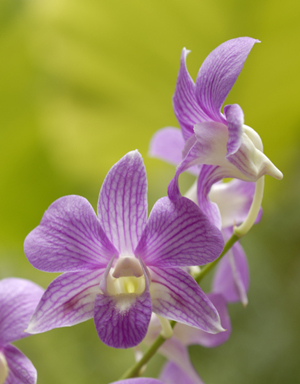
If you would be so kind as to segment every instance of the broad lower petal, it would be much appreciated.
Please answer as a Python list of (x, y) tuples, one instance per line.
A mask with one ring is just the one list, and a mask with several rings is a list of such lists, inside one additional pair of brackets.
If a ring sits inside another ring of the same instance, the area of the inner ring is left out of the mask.
[(49, 286), (42, 297), (31, 319), (27, 330), (26, 331), (33, 334), (48, 331), (52, 329), (60, 327), (71, 326), (87, 320), (93, 317), (94, 313), (94, 304), (96, 295), (100, 293), (99, 286), (104, 270), (72, 272), (65, 273), (55, 279)]
[(36, 370), (30, 360), (24, 355), (15, 347), (11, 345), (4, 346), (4, 353), (8, 364), (9, 372), (8, 376), (4, 384), (35, 384), (37, 380), (37, 374)]
[(209, 119), (205, 112), (200, 108), (196, 99), (195, 92), (195, 85), (186, 67), (186, 57), (190, 51), (183, 48), (181, 56), (181, 61), (175, 91), (173, 98), (173, 106), (175, 115), (179, 122), (182, 129), (183, 136), (186, 139), (193, 134), (193, 126), (197, 123), (209, 120)]
[(30, 319), (44, 291), (42, 288), (28, 280), (16, 278), (8, 278), (0, 281), (0, 346), (22, 338), (29, 335), (23, 331), (27, 328)]
[(220, 319), (216, 309), (195, 281), (190, 275), (179, 268), (170, 268), (163, 270), (155, 267), (151, 267), (151, 284), (150, 289), (153, 307), (153, 311), (159, 315), (178, 322), (198, 328), (210, 333), (215, 333), (224, 331), (220, 323)]
[(228, 340), (230, 336), (231, 332), (231, 325), (230, 318), (228, 313), (226, 301), (222, 294), (212, 293), (207, 295), (217, 310), (219, 314), (222, 326), (226, 331), (215, 334), (211, 334), (198, 329), (194, 328), (178, 323), (176, 325), (174, 329), (174, 336), (180, 340), (186, 346), (190, 345), (197, 344), (210, 348), (215, 347), (222, 344)]
[(196, 97), (200, 107), (212, 120), (222, 122), (224, 121), (220, 112), (221, 107), (230, 91), (243, 67), (244, 63), (254, 44), (260, 41), (247, 37), (241, 37), (227, 41), (219, 46), (209, 54), (203, 63), (199, 71), (196, 81)]
[(78, 196), (65, 196), (55, 201), (48, 209), (45, 213), (40, 223), (26, 238), (24, 244), (24, 251), (30, 263), (36, 268), (48, 272), (59, 272), (76, 271), (97, 268), (103, 268), (111, 258), (117, 252), (108, 239), (103, 230), (90, 203), (85, 198)]
[(98, 202), (98, 214), (101, 224), (110, 240), (120, 253), (125, 254), (132, 253), (136, 247), (146, 224), (147, 218), (147, 185), (146, 172), (142, 157), (137, 150), (128, 153), (110, 169), (102, 185)]
[(239, 243), (235, 243), (226, 256), (220, 261), (216, 272), (214, 276), (213, 285), (213, 291), (223, 295), (227, 302), (232, 302), (241, 301), (245, 306), (248, 302), (247, 293), (249, 286), (249, 270), (246, 256), (242, 247)]
[(104, 294), (97, 295), (95, 302), (94, 320), (98, 335), (101, 341), (107, 345), (116, 348), (129, 348), (138, 345), (146, 335), (151, 316), (152, 310), (151, 299), (149, 289), (146, 289), (142, 294), (138, 296), (135, 294), (122, 294), (111, 296)]
[(224, 243), (221, 232), (213, 225), (209, 221), (196, 204), (187, 198), (182, 197), (173, 202), (167, 197), (164, 197), (156, 202), (152, 210), (146, 227), (135, 253), (141, 257), (147, 266), (167, 267), (182, 266), (203, 265), (215, 260), (219, 255), (223, 249)]
[(195, 370), (192, 366), (188, 370), (184, 370), (179, 366), (173, 362), (167, 362), (162, 371), (160, 375), (160, 379), (162, 380), (164, 384), (204, 384), (203, 382), (197, 374)]

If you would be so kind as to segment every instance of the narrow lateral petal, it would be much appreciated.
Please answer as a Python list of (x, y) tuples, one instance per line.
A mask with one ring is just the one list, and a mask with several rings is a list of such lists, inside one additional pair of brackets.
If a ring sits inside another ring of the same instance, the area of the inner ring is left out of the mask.
[(226, 117), (227, 124), (228, 130), (229, 135), (227, 145), (227, 155), (235, 153), (239, 148), (241, 144), (242, 140), (243, 129), (244, 119), (244, 114), (241, 108), (238, 104), (231, 104), (233, 105), (228, 105), (224, 107), (224, 113)]
[[(213, 185), (209, 193), (209, 197), (211, 201), (217, 204), (221, 214), (222, 224), (222, 228), (225, 228), (240, 224), (246, 219), (252, 202), (255, 190), (255, 183), (243, 181), (238, 179), (234, 179), (227, 183), (220, 182)], [(262, 209), (261, 209), (257, 218), (256, 223), (260, 220), (262, 213)]]
[(221, 232), (213, 225), (209, 221), (196, 204), (187, 198), (182, 197), (173, 202), (167, 197), (164, 197), (156, 202), (152, 210), (146, 227), (135, 253), (141, 257), (147, 266), (167, 267), (182, 266), (203, 265), (215, 260), (219, 255), (223, 249), (224, 243)]
[[(112, 384), (165, 384), (165, 383), (159, 380), (151, 378), (131, 378), (133, 379), (128, 379), (115, 382), (111, 383)], [(175, 382), (174, 384), (176, 384)]]
[(89, 202), (85, 198), (78, 196), (65, 196), (55, 201), (48, 209), (45, 213), (40, 224), (26, 238), (24, 244), (24, 251), (30, 263), (38, 269), (48, 272), (59, 272), (76, 271), (97, 268), (103, 268), (111, 258), (117, 252), (104, 233), (93, 209)]
[(249, 271), (247, 259), (244, 251), (242, 247), (239, 243), (235, 243), (234, 245), (225, 257), (220, 261), (213, 280), (213, 291), (223, 295), (227, 302), (234, 302), (239, 301), (246, 305), (248, 301), (247, 297), (247, 293), (249, 286)]
[(198, 328), (210, 333), (215, 333), (223, 331), (218, 313), (213, 305), (195, 281), (190, 275), (179, 268), (171, 268), (164, 270), (155, 267), (151, 267), (151, 284), (150, 289), (153, 307), (153, 311), (159, 315), (178, 322)]
[(254, 44), (260, 41), (247, 37), (242, 37), (227, 41), (219, 46), (209, 54), (203, 63), (199, 71), (196, 81), (196, 97), (200, 107), (212, 120), (222, 122), (224, 121), (220, 112), (221, 107), (230, 91), (243, 67), (244, 63)]
[(186, 65), (186, 57), (190, 51), (183, 48), (181, 56), (180, 68), (179, 71), (175, 91), (173, 98), (173, 107), (175, 115), (182, 129), (183, 137), (184, 135), (185, 140), (193, 134), (193, 126), (197, 123), (209, 120), (209, 119), (205, 112), (200, 108), (196, 99), (195, 92), (195, 86), (194, 82), (188, 72)]
[(149, 151), (149, 155), (153, 157), (158, 158), (176, 166), (182, 161), (182, 153), (185, 143), (182, 133), (180, 129), (170, 127), (166, 127), (157, 131), (152, 137), (150, 142)]
[(146, 334), (150, 320), (152, 311), (151, 299), (149, 289), (146, 289), (142, 294), (138, 296), (135, 294), (123, 294), (112, 296), (101, 294), (97, 295), (95, 302), (95, 308), (94, 319), (97, 332), (101, 341), (107, 345), (116, 348), (129, 348), (137, 345), (142, 341)]
[(0, 346), (22, 338), (29, 335), (23, 331), (27, 328), (30, 319), (44, 291), (42, 288), (28, 280), (16, 278), (8, 278), (0, 281)]
[(177, 323), (174, 329), (174, 336), (178, 338), (185, 346), (197, 344), (210, 348), (215, 347), (222, 344), (228, 340), (230, 336), (231, 332), (231, 325), (230, 318), (228, 313), (226, 301), (222, 294), (211, 293), (207, 295), (217, 310), (219, 314), (222, 326), (226, 331), (215, 334), (211, 334), (198, 329), (187, 326), (183, 324)]
[(173, 362), (167, 362), (164, 367), (160, 375), (160, 378), (164, 384), (204, 384), (203, 382), (197, 374), (194, 368), (191, 366), (190, 370), (188, 371), (183, 370), (182, 368)]
[(30, 360), (24, 355), (15, 347), (11, 345), (4, 346), (4, 352), (7, 362), (9, 369), (9, 373), (7, 378), (4, 384), (35, 384), (37, 380), (37, 374), (36, 370)]
[(103, 183), (100, 193), (98, 203), (98, 214), (101, 224), (110, 240), (120, 253), (125, 254), (132, 253), (136, 247), (146, 223), (147, 217), (147, 185), (146, 172), (142, 157), (137, 150), (128, 153), (110, 169)]
[(93, 317), (94, 313), (94, 303), (96, 295), (100, 292), (99, 285), (104, 270), (72, 272), (65, 273), (58, 277), (49, 285), (37, 307), (30, 321), (27, 331), (34, 334), (48, 331), (54, 328), (69, 326), (85, 321)]

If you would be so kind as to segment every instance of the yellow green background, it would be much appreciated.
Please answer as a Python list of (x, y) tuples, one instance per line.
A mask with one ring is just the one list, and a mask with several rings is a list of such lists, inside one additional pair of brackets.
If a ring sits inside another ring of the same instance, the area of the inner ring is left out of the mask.
[[(198, 346), (190, 348), (193, 362), (206, 384), (295, 383), (299, 380), (300, 268), (299, 245), (300, 138), (299, 134), (300, 118), (299, 98), (300, 80), (300, 3), (295, 0), (210, 1), (182, 0), (1, 0), (0, 8), (0, 278), (15, 276), (30, 279), (45, 287), (55, 276), (34, 269), (23, 254), (23, 239), (39, 222), (45, 210), (55, 199), (68, 194), (79, 194), (86, 197), (95, 206), (102, 181), (110, 167), (130, 150), (139, 149), (145, 160), (149, 183), (149, 205), (165, 194), (168, 183), (174, 173), (173, 167), (147, 156), (149, 140), (156, 130), (165, 126), (178, 126), (173, 114), (171, 98), (174, 91), (181, 51), (184, 46), (192, 51), (188, 58), (188, 67), (194, 79), (202, 62), (211, 50), (226, 40), (241, 36), (249, 36), (262, 40), (252, 50), (240, 75), (226, 102), (239, 104), (243, 108), (247, 125), (253, 127), (263, 139), (265, 152), (285, 175), (281, 182), (267, 177), (263, 219), (243, 241), (249, 260), (251, 279), (248, 308), (244, 308), (239, 304), (230, 306), (233, 334), (227, 343), (216, 349), (208, 350)], [(38, 370), (40, 384), (105, 384), (117, 379), (133, 361), (132, 351), (118, 351), (105, 346), (98, 340), (92, 320), (74, 327), (55, 330), (20, 341), (17, 345), (28, 355)], [(157, 356), (149, 366), (148, 375), (157, 375), (164, 361)], [(209, 281), (203, 285), (209, 290)]]

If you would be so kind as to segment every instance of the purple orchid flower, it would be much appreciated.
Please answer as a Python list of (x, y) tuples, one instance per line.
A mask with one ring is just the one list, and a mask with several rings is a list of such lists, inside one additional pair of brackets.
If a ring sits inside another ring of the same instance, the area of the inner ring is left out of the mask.
[[(281, 180), (282, 174), (264, 154), (261, 140), (258, 134), (251, 128), (245, 125), (243, 112), (240, 106), (236, 104), (224, 106), (224, 114), (221, 113), (221, 108), (228, 94), (235, 82), (251, 49), (258, 40), (246, 37), (229, 40), (222, 44), (209, 54), (200, 69), (195, 84), (188, 73), (186, 66), (186, 56), (190, 52), (183, 48), (181, 62), (173, 101), (174, 111), (181, 127), (181, 131), (168, 127), (158, 132), (153, 138), (150, 151), (155, 157), (168, 158), (173, 161), (181, 155), (181, 162), (169, 187), (169, 198), (176, 199), (179, 193), (178, 180), (180, 173), (192, 167), (199, 166), (198, 193), (201, 197), (199, 204), (202, 210), (220, 227), (220, 216), (218, 210), (210, 201), (208, 197), (212, 185), (223, 178), (231, 177), (247, 181), (256, 181), (265, 174), (267, 174)], [(180, 153), (176, 153), (181, 146)], [(164, 152), (161, 148), (168, 148)]]
[(16, 278), (8, 278), (0, 281), (0, 373), (0, 384), (35, 384), (37, 376), (36, 370), (29, 359), (25, 356), (14, 346), (10, 343), (30, 335), (24, 332), (29, 322), (30, 318), (40, 299), (43, 293), (42, 288), (27, 280)]
[(182, 267), (205, 264), (216, 259), (223, 248), (224, 242), (221, 234), (216, 227), (212, 225), (196, 204), (187, 198), (181, 197), (174, 203), (167, 197), (158, 200), (154, 206), (147, 222), (147, 184), (146, 173), (142, 158), (138, 151), (131, 151), (115, 164), (106, 176), (99, 195), (97, 217), (88, 201), (79, 196), (68, 196), (60, 198), (51, 205), (45, 213), (40, 224), (26, 237), (24, 247), (26, 256), (33, 266), (43, 271), (64, 273), (50, 284), (42, 298), (31, 320), (27, 331), (31, 333), (43, 332), (54, 328), (73, 325), (93, 317), (99, 338), (107, 345), (117, 348), (127, 348), (139, 344), (146, 334), (152, 311), (163, 317), (190, 325), (212, 333), (222, 331), (218, 314), (213, 305), (194, 280)]

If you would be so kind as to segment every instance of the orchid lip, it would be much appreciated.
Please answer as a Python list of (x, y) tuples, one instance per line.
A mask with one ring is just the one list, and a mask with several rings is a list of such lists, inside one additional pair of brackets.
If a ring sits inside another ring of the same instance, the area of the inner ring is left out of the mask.
[(146, 285), (145, 281), (145, 277), (139, 260), (134, 257), (128, 256), (123, 256), (118, 259), (114, 267), (112, 267), (107, 276), (107, 293), (112, 296), (116, 295), (127, 294), (125, 295), (132, 294), (139, 295), (143, 293)]

